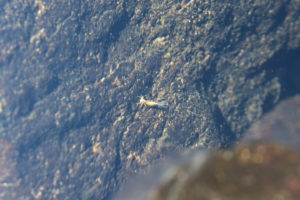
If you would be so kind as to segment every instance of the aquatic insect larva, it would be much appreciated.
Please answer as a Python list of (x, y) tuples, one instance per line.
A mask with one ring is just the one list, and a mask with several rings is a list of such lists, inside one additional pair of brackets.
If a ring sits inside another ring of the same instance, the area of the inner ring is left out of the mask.
[(167, 104), (165, 101), (156, 101), (148, 100), (144, 99), (143, 95), (140, 99), (138, 104), (142, 105), (146, 105), (151, 107), (166, 108), (167, 108), (168, 105)]

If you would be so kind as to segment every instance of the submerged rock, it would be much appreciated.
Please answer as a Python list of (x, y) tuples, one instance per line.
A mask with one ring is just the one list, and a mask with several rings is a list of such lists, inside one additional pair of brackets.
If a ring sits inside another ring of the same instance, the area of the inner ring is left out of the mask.
[[(229, 147), (239, 141), (246, 129), (284, 98), (300, 92), (299, 85), (300, 25), (299, 21), (300, 5), (299, 0), (243, 0), (239, 1), (225, 0), (163, 0), (101, 0), (97, 1), (75, 0), (54, 0), (50, 1), (34, 0), (1, 0), (0, 5), (0, 139), (12, 145), (16, 156), (9, 160), (8, 165), (2, 164), (4, 174), (15, 174), (15, 179), (22, 181), (14, 188), (17, 195), (13, 199), (109, 199), (130, 176), (145, 172), (148, 167), (171, 152), (175, 154), (193, 150), (218, 150)], [(137, 105), (141, 95), (150, 100), (167, 102), (168, 107), (163, 109)], [(1, 187), (7, 195), (11, 188)]]

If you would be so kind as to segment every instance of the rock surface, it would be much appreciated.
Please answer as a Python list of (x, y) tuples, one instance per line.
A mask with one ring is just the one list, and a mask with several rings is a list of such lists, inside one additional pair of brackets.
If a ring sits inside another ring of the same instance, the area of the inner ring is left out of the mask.
[[(121, 0), (99, 1), (57, 0), (53, 1), (31, 0), (0, 1), (0, 137), (5, 149), (10, 145), (12, 149), (7, 167), (13, 166), (12, 182), (16, 183), (14, 199), (109, 199), (129, 176), (141, 173), (154, 162), (170, 152), (182, 152), (188, 150), (209, 149), (216, 150), (233, 145), (249, 126), (284, 98), (299, 93), (299, 87), (300, 19), (300, 0), (245, 0), (237, 2), (212, 0), (152, 1)], [(163, 109), (137, 105), (140, 96), (153, 100), (165, 100), (169, 108)], [(6, 195), (10, 189), (1, 188), (0, 195), (9, 200)]]

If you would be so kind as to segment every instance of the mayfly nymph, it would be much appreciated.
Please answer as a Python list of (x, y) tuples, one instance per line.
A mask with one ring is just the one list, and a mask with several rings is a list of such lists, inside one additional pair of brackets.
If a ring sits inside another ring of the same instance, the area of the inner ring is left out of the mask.
[(141, 105), (146, 105), (150, 107), (165, 108), (169, 107), (168, 106), (166, 102), (164, 101), (156, 101), (148, 100), (144, 99), (143, 95), (142, 98), (141, 96), (138, 104)]

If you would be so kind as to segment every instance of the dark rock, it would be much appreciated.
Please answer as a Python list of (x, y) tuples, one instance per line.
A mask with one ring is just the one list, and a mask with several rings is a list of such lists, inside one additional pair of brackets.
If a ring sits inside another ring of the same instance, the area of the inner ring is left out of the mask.
[[(141, 173), (155, 161), (172, 152), (179, 153), (187, 150), (208, 149), (217, 150), (233, 145), (248, 127), (281, 100), (299, 92), (298, 75), (299, 71), (300, 27), (299, 19), (300, 7), (298, 0), (261, 0), (232, 2), (228, 1), (173, 1), (167, 2), (126, 0), (98, 1), (58, 0), (49, 2), (13, 0), (0, 2), (0, 137), (15, 147), (18, 157), (13, 161), (21, 183), (15, 190), (22, 190), (14, 199), (108, 199), (130, 175)], [(140, 96), (153, 100), (164, 99), (169, 105), (167, 110), (137, 105)]]

